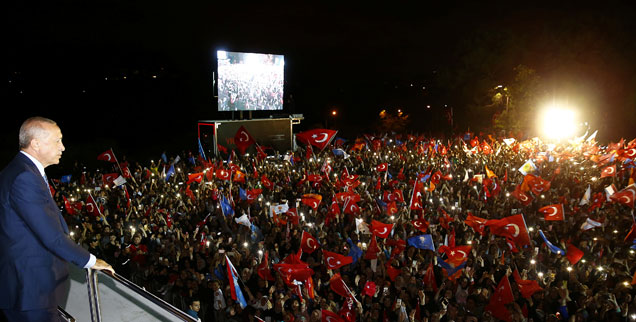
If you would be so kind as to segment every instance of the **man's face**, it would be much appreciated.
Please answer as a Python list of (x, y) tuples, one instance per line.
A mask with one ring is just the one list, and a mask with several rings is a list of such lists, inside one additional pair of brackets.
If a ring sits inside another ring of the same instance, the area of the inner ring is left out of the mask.
[(191, 305), (190, 306), (191, 309), (196, 312), (199, 312), (200, 308), (200, 301), (193, 301)]
[(36, 159), (41, 162), (44, 167), (55, 164), (58, 164), (62, 154), (65, 148), (62, 142), (62, 133), (58, 126), (53, 124), (44, 123), (42, 126), (46, 133), (41, 136), (42, 137), (35, 138), (37, 146), (36, 154), (37, 153)]

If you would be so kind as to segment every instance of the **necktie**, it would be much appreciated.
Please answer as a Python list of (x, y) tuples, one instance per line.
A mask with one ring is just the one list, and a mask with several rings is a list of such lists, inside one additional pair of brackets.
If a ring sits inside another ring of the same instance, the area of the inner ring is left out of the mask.
[(48, 190), (50, 195), (53, 197), (49, 186), (48, 179), (46, 175), (47, 174), (43, 174), (43, 176), (47, 189)]

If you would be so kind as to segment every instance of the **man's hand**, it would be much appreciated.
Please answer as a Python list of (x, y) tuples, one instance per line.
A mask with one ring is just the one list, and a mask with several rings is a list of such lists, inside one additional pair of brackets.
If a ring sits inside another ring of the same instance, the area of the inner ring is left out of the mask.
[(115, 272), (111, 265), (101, 259), (97, 259), (95, 264), (92, 268), (92, 269), (99, 270), (105, 270), (109, 271), (114, 274)]

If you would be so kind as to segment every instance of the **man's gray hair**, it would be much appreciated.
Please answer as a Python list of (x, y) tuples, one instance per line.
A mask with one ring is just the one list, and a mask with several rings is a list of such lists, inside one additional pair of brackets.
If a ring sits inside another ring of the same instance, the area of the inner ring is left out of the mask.
[(37, 137), (41, 137), (47, 132), (42, 125), (46, 123), (56, 125), (56, 122), (47, 118), (37, 116), (35, 117), (31, 117), (24, 121), (20, 128), (19, 135), (19, 148), (22, 149), (27, 148), (30, 144), (31, 140)]

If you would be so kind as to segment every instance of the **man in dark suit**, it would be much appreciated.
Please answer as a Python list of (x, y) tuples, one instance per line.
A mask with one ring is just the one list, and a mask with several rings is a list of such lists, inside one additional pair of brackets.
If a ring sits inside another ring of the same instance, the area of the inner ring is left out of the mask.
[(70, 262), (80, 267), (114, 271), (110, 265), (76, 244), (69, 237), (69, 230), (50, 192), (44, 169), (49, 165), (58, 164), (64, 148), (61, 131), (54, 121), (39, 117), (34, 117), (26, 120), (20, 128), (19, 137), (20, 152), (0, 173), (0, 309), (8, 321), (58, 321), (57, 306), (65, 290), (64, 286), (69, 274), (66, 262)]

